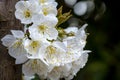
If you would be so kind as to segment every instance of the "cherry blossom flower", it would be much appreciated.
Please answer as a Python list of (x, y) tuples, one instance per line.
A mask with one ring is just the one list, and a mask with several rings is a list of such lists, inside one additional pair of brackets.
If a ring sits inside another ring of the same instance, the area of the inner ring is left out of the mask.
[(30, 60), (22, 66), (22, 71), (24, 75), (29, 76), (33, 76), (34, 74), (38, 74), (42, 80), (43, 77), (43, 79), (46, 78), (48, 72), (49, 72), (54, 68), (52, 66), (50, 67), (43, 63), (41, 60), (37, 59), (32, 59)]
[(18, 30), (11, 30), (12, 34), (13, 35), (7, 35), (1, 39), (3, 45), (7, 47), (8, 47), (8, 51), (9, 55), (15, 58), (16, 60), (16, 62), (14, 63), (19, 64), (24, 63), (28, 58), (27, 59), (26, 54), (27, 54), (22, 44), (22, 41), (24, 37), (24, 33), (22, 31)]
[(16, 3), (15, 7), (16, 9), (15, 14), (16, 18), (20, 20), (22, 22), (20, 23), (28, 24), (32, 23), (32, 19), (34, 16), (34, 15), (42, 13), (41, 10), (41, 6), (34, 2), (34, 3), (30, 1), (20, 1)]
[(49, 40), (56, 39), (58, 35), (58, 31), (56, 30), (55, 25), (56, 25), (58, 21), (56, 17), (52, 15), (48, 15), (48, 16), (43, 17), (45, 16), (38, 16), (34, 17), (34, 21), (35, 21), (33, 25), (29, 27), (30, 37), (35, 40), (40, 40), (42, 38), (48, 39)]

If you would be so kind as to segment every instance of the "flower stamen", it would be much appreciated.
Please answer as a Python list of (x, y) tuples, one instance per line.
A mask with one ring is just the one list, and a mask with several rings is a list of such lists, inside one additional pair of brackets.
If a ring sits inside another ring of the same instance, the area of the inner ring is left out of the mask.
[(25, 18), (27, 18), (31, 17), (30, 9), (29, 11), (28, 9), (24, 12)]
[(38, 28), (40, 29), (38, 30), (44, 34), (45, 30), (46, 32), (47, 27), (44, 25), (40, 25)]
[(48, 13), (48, 8), (43, 8), (43, 10), (42, 10), (44, 15), (47, 15)]
[(34, 51), (36, 51), (40, 45), (38, 41), (33, 41), (30, 46), (31, 46)]
[(45, 3), (45, 0), (39, 0), (40, 2), (41, 3)]
[(56, 52), (56, 48), (52, 46), (48, 46), (47, 48), (47, 52), (50, 54), (55, 54)]

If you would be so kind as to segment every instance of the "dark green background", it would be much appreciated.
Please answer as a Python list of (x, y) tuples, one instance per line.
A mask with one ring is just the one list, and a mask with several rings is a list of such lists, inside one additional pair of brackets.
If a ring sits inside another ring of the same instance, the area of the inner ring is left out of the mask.
[[(120, 24), (119, 15), (120, 5), (118, 1), (116, 0), (95, 0), (95, 3), (96, 7), (94, 13), (89, 18), (85, 20), (81, 17), (75, 16), (78, 18), (82, 20), (87, 22), (90, 25), (87, 28), (87, 32), (90, 33), (90, 34), (87, 39), (87, 43), (85, 49), (91, 50), (93, 52), (89, 53), (89, 58), (87, 63), (85, 67), (79, 71), (77, 75), (73, 80), (120, 80), (120, 61), (119, 63), (120, 57), (120, 34), (119, 36), (120, 29), (119, 31)], [(99, 10), (99, 4), (100, 2), (104, 2), (106, 5), (106, 11), (101, 17), (99, 20), (94, 20), (94, 16), (99, 13), (96, 12)], [(61, 4), (58, 6), (63, 5), (64, 5), (64, 9), (65, 11), (69, 11), (71, 9), (67, 7), (62, 0), (56, 0)]]

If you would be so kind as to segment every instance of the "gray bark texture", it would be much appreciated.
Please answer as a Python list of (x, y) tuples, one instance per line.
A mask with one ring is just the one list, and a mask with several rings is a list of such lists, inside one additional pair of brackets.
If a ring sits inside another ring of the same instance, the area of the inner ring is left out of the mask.
[[(7, 34), (11, 34), (10, 31), (11, 29), (15, 30), (22, 29), (22, 26), (19, 20), (16, 19), (14, 15), (15, 9), (15, 5), (18, 0), (0, 0), (0, 39), (6, 35)], [(1, 40), (0, 43), (0, 80), (22, 80), (21, 77), (22, 79), (21, 74), (22, 76), (21, 65), (16, 65), (15, 63), (15, 59), (11, 57), (8, 53), (8, 52), (7, 48), (3, 46)]]

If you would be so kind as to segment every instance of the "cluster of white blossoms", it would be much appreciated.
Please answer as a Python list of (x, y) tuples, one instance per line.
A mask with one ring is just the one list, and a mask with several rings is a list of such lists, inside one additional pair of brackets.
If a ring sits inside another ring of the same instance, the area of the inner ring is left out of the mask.
[(15, 63), (18, 64), (23, 64), (22, 69), (23, 75), (25, 76), (24, 79), (26, 80), (30, 80), (36, 73), (41, 79), (54, 80), (59, 80), (63, 78), (67, 80), (71, 80), (81, 68), (83, 68), (85, 64), (87, 61), (89, 50), (82, 50), (85, 46), (86, 42), (86, 38), (87, 36), (85, 32), (85, 27), (86, 29), (87, 24), (85, 24), (79, 29), (76, 27), (69, 27), (65, 29), (60, 28), (55, 25), (57, 25), (59, 21), (57, 16), (58, 12), (57, 7), (57, 2), (54, 1), (56, 0), (24, 0), (26, 1), (21, 0), (16, 3), (15, 7), (16, 9), (15, 14), (16, 18), (20, 20), (23, 25), (24, 23), (24, 31), (18, 30), (11, 30), (12, 35), (7, 35), (1, 39), (2, 42), (4, 46), (8, 47), (9, 54), (16, 59)]

